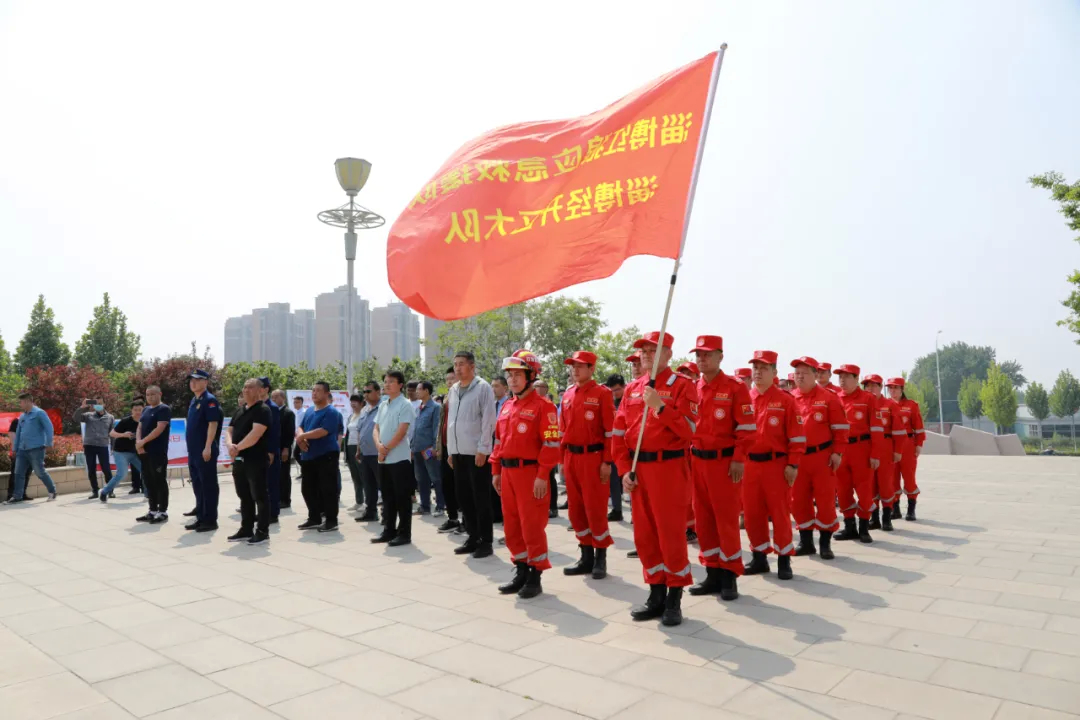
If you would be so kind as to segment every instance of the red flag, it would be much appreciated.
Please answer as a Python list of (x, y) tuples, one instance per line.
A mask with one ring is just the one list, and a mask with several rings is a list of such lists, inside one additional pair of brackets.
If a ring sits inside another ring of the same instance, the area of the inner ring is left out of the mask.
[(658, 79), (600, 111), (575, 119), (517, 124), (492, 131), (462, 146), (436, 173), (394, 223), (387, 243), (388, 280), (398, 298), (425, 316), (451, 321), (546, 294), (572, 285), (612, 275), (629, 256), (646, 255), (670, 258), (678, 257), (707, 98), (718, 54), (712, 53)]

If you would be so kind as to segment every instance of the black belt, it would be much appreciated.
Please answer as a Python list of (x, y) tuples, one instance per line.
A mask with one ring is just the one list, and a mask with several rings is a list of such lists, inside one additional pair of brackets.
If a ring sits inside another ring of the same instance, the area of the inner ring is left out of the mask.
[(866, 434), (856, 437), (849, 437), (848, 444), (855, 444), (862, 441), (867, 441), (871, 439), (871, 434)]
[(912, 438), (910, 437), (915, 437), (916, 433), (912, 432), (908, 432), (910, 433), (907, 433), (907, 437)]
[(642, 451), (638, 453), (637, 459), (639, 463), (643, 462), (647, 462), (665, 461), (680, 458), (685, 456), (685, 450), (667, 450), (660, 452), (654, 452)]
[(735, 452), (734, 446), (717, 451), (718, 450), (700, 450), (696, 448), (691, 448), (691, 453), (694, 457), (705, 460), (714, 460), (718, 458), (724, 458), (733, 457)]
[(748, 456), (749, 460), (753, 462), (766, 462), (787, 456), (785, 452), (770, 452), (766, 453), (749, 453)]
[(602, 452), (606, 446), (602, 443), (585, 446), (577, 445), (565, 445), (564, 448), (572, 454), (581, 454)]
[(805, 451), (805, 455), (815, 454), (816, 453), (827, 449), (833, 445), (831, 440), (816, 446), (807, 447)]
[(499, 460), (502, 468), (515, 468), (527, 466), (533, 466), (538, 464), (538, 460), (530, 459), (503, 458)]

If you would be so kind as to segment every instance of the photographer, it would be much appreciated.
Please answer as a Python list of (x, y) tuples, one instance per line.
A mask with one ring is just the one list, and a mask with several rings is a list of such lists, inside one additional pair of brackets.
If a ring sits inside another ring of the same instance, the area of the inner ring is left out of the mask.
[(73, 420), (84, 425), (83, 438), (84, 454), (87, 471), (92, 490), (89, 499), (98, 499), (97, 470), (99, 463), (107, 486), (113, 479), (109, 458), (110, 436), (114, 423), (114, 417), (105, 410), (101, 400), (87, 398), (76, 411)]

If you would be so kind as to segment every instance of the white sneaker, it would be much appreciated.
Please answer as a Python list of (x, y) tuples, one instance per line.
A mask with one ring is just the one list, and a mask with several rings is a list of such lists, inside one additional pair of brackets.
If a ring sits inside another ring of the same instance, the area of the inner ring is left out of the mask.
[(354, 512), (358, 511), (361, 507), (360, 504), (356, 503), (346, 509), (350, 512)]
[(53, 502), (57, 500), (57, 492), (53, 492), (48, 494), (48, 497), (47, 502)]

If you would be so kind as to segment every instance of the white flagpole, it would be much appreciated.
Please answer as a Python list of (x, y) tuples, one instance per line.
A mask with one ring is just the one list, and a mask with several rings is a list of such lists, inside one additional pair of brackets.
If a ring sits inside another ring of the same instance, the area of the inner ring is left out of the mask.
[[(661, 324), (659, 342), (650, 373), (650, 385), (654, 383), (659, 369), (663, 338), (666, 331), (682, 253), (686, 243), (699, 173), (705, 147), (718, 80), (727, 46), (726, 42), (720, 46), (715, 60), (704, 111), (703, 124), (692, 173), (679, 251), (674, 263), (665, 307)], [(643, 439), (648, 414), (647, 407), (641, 422), (629, 476), (632, 482), (636, 480), (636, 469)]]

